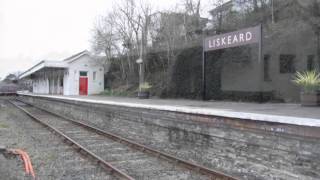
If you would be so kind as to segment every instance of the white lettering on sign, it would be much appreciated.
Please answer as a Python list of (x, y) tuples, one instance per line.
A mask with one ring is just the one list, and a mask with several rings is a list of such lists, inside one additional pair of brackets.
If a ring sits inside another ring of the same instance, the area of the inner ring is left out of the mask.
[(206, 38), (204, 42), (204, 50), (206, 51), (231, 47), (234, 47), (248, 44), (255, 43), (259, 42), (261, 38), (261, 29), (260, 25), (255, 27), (246, 29), (229, 33), (218, 35), (211, 37)]
[(243, 33), (242, 33), (238, 36), (240, 36), (240, 42), (244, 42)]
[(252, 38), (252, 33), (251, 32), (247, 32), (246, 35), (246, 41), (250, 41)]
[(223, 37), (221, 41), (222, 41), (221, 45), (226, 45), (225, 41), (225, 37)]
[[(209, 45), (208, 43), (209, 48), (213, 48), (226, 45), (231, 45), (239, 42), (243, 42), (250, 41), (252, 38), (252, 33), (250, 32), (246, 32), (245, 34), (243, 33), (232, 35), (234, 36), (228, 35), (230, 36), (215, 39), (211, 39), (208, 41)], [(237, 40), (239, 39), (240, 41)]]
[(233, 41), (233, 43), (238, 43), (238, 39), (237, 36), (234, 36)]

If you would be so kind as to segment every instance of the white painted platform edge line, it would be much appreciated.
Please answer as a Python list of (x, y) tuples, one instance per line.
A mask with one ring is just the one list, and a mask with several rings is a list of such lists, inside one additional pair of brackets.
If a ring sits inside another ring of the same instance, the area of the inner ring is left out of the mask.
[(18, 93), (20, 95), (30, 96), (37, 97), (43, 97), (64, 100), (73, 100), (83, 102), (102, 104), (129, 107), (159, 110), (187, 113), (196, 114), (216, 116), (231, 118), (246, 119), (256, 121), (274, 122), (287, 124), (307, 126), (320, 127), (320, 119), (309, 118), (297, 117), (277, 115), (271, 115), (254, 113), (240, 112), (232, 112), (223, 110), (219, 110), (210, 108), (200, 108), (183, 106), (161, 105), (153, 105), (137, 103), (118, 102), (114, 101), (106, 100), (95, 100), (70, 97), (53, 96), (39, 95), (32, 94)]

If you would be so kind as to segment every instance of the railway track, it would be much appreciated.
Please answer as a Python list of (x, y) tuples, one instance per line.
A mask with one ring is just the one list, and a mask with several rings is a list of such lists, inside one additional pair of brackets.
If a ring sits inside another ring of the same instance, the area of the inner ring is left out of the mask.
[[(18, 111), (20, 111), (7, 102), (8, 98), (0, 98), (0, 125), (6, 125), (6, 128), (0, 128), (0, 144), (8, 148), (21, 148), (24, 150), (28, 151), (33, 163), (36, 175), (36, 179), (43, 180), (69, 179), (94, 180), (110, 179), (111, 180), (115, 179), (115, 177), (111, 175), (91, 161), (87, 161), (86, 157), (79, 154), (71, 147), (66, 144), (57, 136), (43, 127), (38, 123), (32, 121), (23, 114)], [(0, 179), (12, 179), (21, 180), (32, 179), (31, 177), (24, 173), (20, 163), (13, 158), (6, 159), (0, 153)]]
[(196, 179), (235, 180), (235, 178), (202, 166), (186, 161), (165, 153), (156, 150), (108, 132), (106, 132), (98, 128), (59, 115), (21, 101), (16, 100), (10, 102), (35, 120), (61, 137), (69, 144), (82, 154), (87, 156), (110, 173), (121, 179), (177, 179)]

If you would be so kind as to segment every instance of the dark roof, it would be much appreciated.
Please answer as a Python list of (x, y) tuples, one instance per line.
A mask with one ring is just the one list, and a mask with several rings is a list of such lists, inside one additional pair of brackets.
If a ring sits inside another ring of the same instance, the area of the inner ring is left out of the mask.
[(89, 51), (85, 50), (83, 51), (82, 51), (67, 58), (62, 61), (67, 61), (76, 57), (84, 53), (87, 53)]
[(233, 5), (233, 0), (231, 0), (227, 2), (222, 4), (219, 6), (218, 6), (215, 8), (209, 11), (212, 15), (214, 15), (221, 12), (226, 11), (231, 9)]

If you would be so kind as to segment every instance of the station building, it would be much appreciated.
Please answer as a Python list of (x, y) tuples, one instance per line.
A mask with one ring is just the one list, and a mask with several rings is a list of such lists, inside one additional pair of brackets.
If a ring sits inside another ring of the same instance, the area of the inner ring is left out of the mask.
[(23, 73), (18, 77), (21, 79), (31, 79), (32, 83), (32, 92), (38, 94), (46, 94), (69, 95), (85, 95), (98, 94), (104, 90), (104, 68), (98, 61), (98, 57), (93, 56), (89, 51), (85, 50), (60, 61), (50, 61), (44, 60), (40, 62)]

